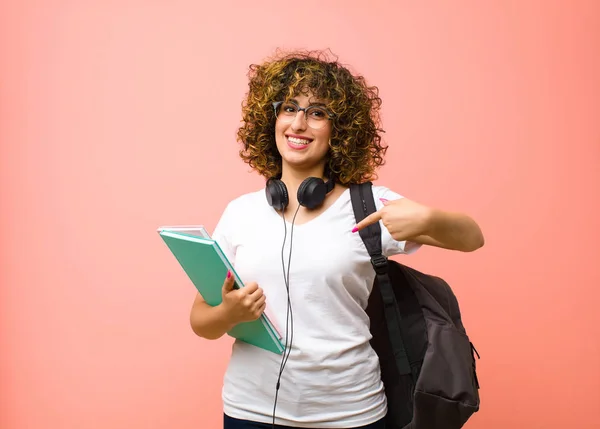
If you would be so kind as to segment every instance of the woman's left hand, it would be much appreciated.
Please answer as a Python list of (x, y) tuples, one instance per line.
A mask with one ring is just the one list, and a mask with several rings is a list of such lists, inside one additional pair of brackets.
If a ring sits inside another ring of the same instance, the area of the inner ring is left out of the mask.
[(484, 237), (478, 224), (468, 215), (461, 213), (444, 211), (426, 206), (405, 198), (401, 198), (393, 201), (382, 200), (384, 204), (382, 208), (364, 219), (356, 225), (352, 232), (356, 232), (380, 220), (396, 241), (407, 241), (434, 246), (447, 249), (470, 252), (480, 248), (484, 245)]
[(402, 198), (392, 201), (381, 199), (385, 206), (368, 216), (356, 225), (352, 232), (356, 232), (372, 224), (381, 220), (383, 224), (396, 241), (401, 241), (427, 234), (430, 228), (432, 220), (433, 209), (406, 198)]

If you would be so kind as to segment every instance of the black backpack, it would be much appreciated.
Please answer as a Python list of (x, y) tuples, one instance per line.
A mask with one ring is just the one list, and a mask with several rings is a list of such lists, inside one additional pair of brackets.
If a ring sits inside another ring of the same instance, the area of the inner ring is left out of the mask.
[[(363, 229), (359, 233), (370, 255), (376, 276), (366, 311), (370, 318), (371, 344), (380, 359), (381, 375), (388, 403), (388, 412), (386, 418), (386, 429), (460, 429), (480, 407), (479, 386), (476, 373), (475, 354), (479, 357), (462, 324), (458, 301), (448, 284), (440, 278), (428, 275), (382, 256), (381, 226), (378, 222)], [(351, 185), (350, 189), (353, 208), (357, 223), (376, 210), (371, 181), (358, 185)]]

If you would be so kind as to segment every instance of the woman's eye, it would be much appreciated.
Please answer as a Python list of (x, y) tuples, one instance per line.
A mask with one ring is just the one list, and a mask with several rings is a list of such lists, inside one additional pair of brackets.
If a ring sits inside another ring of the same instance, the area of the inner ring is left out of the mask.
[(286, 112), (287, 113), (294, 113), (298, 110), (297, 109), (294, 105), (290, 104), (284, 104), (282, 107), (282, 111)]
[(312, 116), (316, 118), (324, 118), (327, 116), (325, 112), (319, 109), (312, 109), (310, 112), (310, 116)]

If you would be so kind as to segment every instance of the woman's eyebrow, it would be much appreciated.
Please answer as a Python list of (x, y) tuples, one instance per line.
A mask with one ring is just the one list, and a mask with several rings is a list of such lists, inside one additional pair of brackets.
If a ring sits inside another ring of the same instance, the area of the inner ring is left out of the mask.
[[(324, 102), (320, 101), (316, 101), (312, 102), (309, 102), (309, 106), (320, 106), (325, 107), (328, 105)], [(297, 99), (293, 98), (290, 100), (293, 101), (297, 104), (300, 105), (299, 101)]]

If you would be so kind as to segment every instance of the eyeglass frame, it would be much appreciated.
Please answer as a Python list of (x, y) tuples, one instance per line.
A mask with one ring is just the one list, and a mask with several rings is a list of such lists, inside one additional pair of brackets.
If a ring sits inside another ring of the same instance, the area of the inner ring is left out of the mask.
[(300, 107), (295, 101), (278, 101), (276, 102), (272, 102), (272, 106), (273, 106), (276, 119), (278, 118), (277, 112), (277, 108), (284, 103), (288, 102), (296, 106), (298, 110), (296, 114), (290, 123), (296, 118), (298, 112), (302, 111), (304, 114), (304, 118), (308, 126), (313, 129), (323, 129), (324, 125), (320, 128), (311, 127), (308, 123), (307, 111), (312, 108), (318, 108), (324, 111), (328, 115), (327, 120), (331, 121), (335, 118), (332, 113), (324, 107), (316, 106), (311, 105), (305, 108)]

